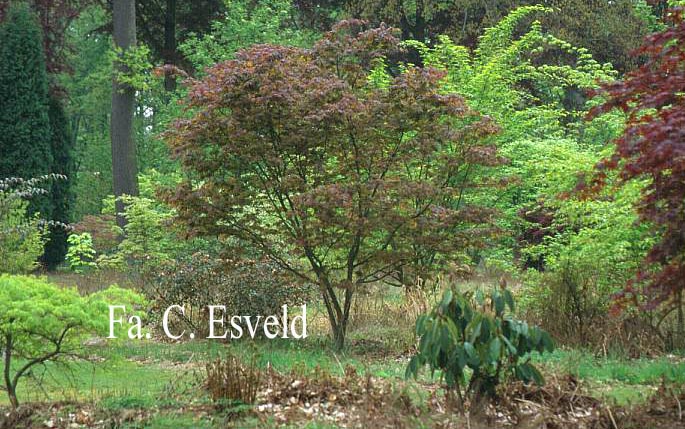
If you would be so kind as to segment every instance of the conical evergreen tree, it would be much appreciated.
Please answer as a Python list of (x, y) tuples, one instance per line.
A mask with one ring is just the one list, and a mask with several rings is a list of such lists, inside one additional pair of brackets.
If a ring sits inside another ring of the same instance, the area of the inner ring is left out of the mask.
[(57, 226), (51, 227), (50, 231), (49, 240), (46, 246), (43, 260), (48, 268), (54, 268), (62, 262), (67, 251), (67, 230), (58, 224), (68, 224), (71, 220), (71, 214), (74, 201), (74, 196), (72, 192), (72, 185), (75, 174), (75, 163), (72, 155), (73, 151), (73, 141), (69, 124), (61, 101), (53, 96), (49, 102), (49, 115), (51, 131), (51, 142), (53, 158), (52, 172), (65, 176), (66, 179), (53, 181), (50, 191), (50, 196), (52, 204), (52, 215), (51, 220), (58, 222)]
[[(0, 28), (0, 177), (13, 177), (34, 178), (50, 173), (52, 168), (51, 134), (48, 110), (48, 80), (42, 43), (42, 34), (38, 23), (26, 4), (18, 3), (11, 6)], [(51, 218), (51, 203), (48, 196), (32, 199), (30, 208), (31, 212), (39, 211), (44, 218)]]

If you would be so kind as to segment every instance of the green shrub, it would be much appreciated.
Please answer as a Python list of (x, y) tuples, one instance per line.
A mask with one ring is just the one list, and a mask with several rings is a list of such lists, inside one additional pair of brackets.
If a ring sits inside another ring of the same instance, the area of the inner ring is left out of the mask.
[[(518, 214), (536, 206), (539, 200), (553, 198), (557, 193), (571, 191), (577, 183), (579, 171), (589, 172), (600, 159), (599, 148), (619, 134), (624, 123), (620, 114), (603, 115), (592, 121), (584, 121), (588, 110), (597, 100), (587, 98), (587, 92), (598, 87), (599, 83), (613, 80), (616, 74), (609, 64), (599, 64), (587, 49), (567, 43), (533, 18), (555, 15), (553, 9), (542, 6), (523, 6), (511, 11), (495, 25), (484, 32), (475, 50), (456, 44), (446, 36), (441, 36), (431, 45), (414, 41), (405, 43), (417, 49), (425, 66), (435, 67), (446, 72), (442, 92), (462, 94), (471, 107), (493, 118), (502, 130), (496, 137), (499, 153), (510, 162), (499, 170), (485, 172), (484, 179), (506, 183), (500, 190), (474, 190), (464, 199), (499, 209), (497, 225), (505, 233), (498, 236), (494, 244), (471, 253), (472, 259), (491, 270), (513, 274), (520, 251), (516, 238), (527, 229)], [(470, 174), (479, 176), (484, 174), (474, 169)]]
[(134, 305), (144, 304), (143, 298), (134, 292), (113, 286), (99, 293), (83, 298), (75, 288), (64, 288), (54, 285), (39, 277), (0, 275), (0, 348), (4, 356), (2, 367), (4, 377), (0, 387), (7, 392), (12, 407), (16, 408), (18, 404), (16, 393), (17, 384), (24, 377), (28, 375), (34, 366), (66, 357), (72, 359), (79, 356), (83, 341), (90, 335), (106, 335), (109, 330), (109, 305), (126, 305), (129, 309)]
[(77, 273), (81, 273), (88, 269), (97, 267), (94, 261), (96, 253), (95, 249), (94, 249), (92, 236), (88, 233), (83, 233), (81, 234), (73, 234), (68, 237), (67, 242), (69, 247), (66, 255), (66, 259), (70, 269)]
[[(610, 318), (609, 311), (613, 304), (613, 298), (637, 272), (646, 253), (653, 241), (649, 234), (649, 225), (645, 223), (639, 224), (634, 206), (641, 188), (641, 184), (634, 183), (614, 188), (597, 200), (583, 200), (574, 195), (565, 199), (548, 199), (549, 207), (554, 209), (552, 219), (538, 243), (533, 243), (523, 249), (522, 254), (529, 259), (541, 261), (542, 272), (529, 271), (525, 276), (520, 305), (529, 321), (537, 321), (560, 341), (572, 345), (597, 348), (606, 346), (612, 341), (620, 339), (618, 332), (607, 332), (610, 323), (619, 322)], [(625, 320), (634, 315), (626, 313), (620, 319)], [(644, 316), (649, 316), (649, 312), (642, 312)], [(544, 230), (539, 226), (539, 233)]]
[(45, 176), (40, 178), (27, 180), (16, 178), (0, 179), (0, 273), (18, 274), (31, 272), (38, 266), (37, 261), (43, 251), (47, 233), (46, 226), (40, 221), (38, 213), (32, 216), (27, 215), (29, 204), (27, 200), (38, 195), (46, 192), (37, 186), (53, 176)]
[[(441, 370), (449, 392), (456, 392), (462, 410), (467, 398), (474, 404), (481, 404), (483, 399), (494, 397), (496, 387), (504, 377), (512, 376), (525, 382), (544, 383), (543, 377), (537, 368), (530, 363), (531, 352), (548, 352), (553, 350), (553, 342), (548, 333), (536, 326), (530, 326), (525, 322), (513, 318), (507, 310), (514, 312), (514, 299), (509, 289), (492, 289), (491, 294), (486, 298), (479, 292), (472, 297), (452, 290), (445, 291), (441, 301), (430, 313), (420, 316), (416, 323), (416, 332), (420, 340), (417, 354), (411, 358), (406, 371), (407, 377), (416, 376), (421, 367), (428, 365), (432, 371)], [(468, 369), (472, 374), (467, 378)]]
[(38, 215), (27, 217), (28, 203), (17, 198), (13, 198), (0, 192), (0, 273), (18, 274), (32, 272), (38, 265), (37, 260), (42, 255), (45, 242), (46, 229), (40, 225)]
[(174, 259), (174, 254), (180, 250), (183, 244), (175, 235), (174, 231), (170, 229), (170, 224), (173, 214), (171, 210), (151, 198), (123, 196), (127, 208), (124, 216), (127, 222), (125, 229), (124, 238), (120, 244), (118, 250), (127, 260), (132, 261), (139, 265), (156, 264)]
[[(166, 204), (157, 199), (156, 192), (160, 186), (174, 187), (180, 179), (175, 174), (163, 175), (153, 170), (140, 176), (140, 196), (122, 196), (121, 198), (125, 206), (123, 216), (126, 220), (124, 231), (112, 222), (115, 211), (115, 200), (111, 195), (103, 200), (103, 215), (99, 221), (90, 226), (106, 230), (107, 225), (111, 225), (109, 231), (113, 232), (115, 238), (121, 239), (113, 246), (100, 253), (96, 261), (99, 268), (127, 269), (142, 274), (175, 260), (196, 250), (205, 244), (200, 240), (184, 240), (179, 237), (179, 231), (173, 223), (175, 211)], [(105, 234), (100, 233), (100, 238), (108, 238)]]

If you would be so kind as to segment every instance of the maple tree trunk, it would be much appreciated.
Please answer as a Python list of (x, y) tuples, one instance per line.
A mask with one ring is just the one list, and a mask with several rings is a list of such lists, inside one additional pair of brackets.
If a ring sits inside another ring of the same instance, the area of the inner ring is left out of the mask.
[(323, 285), (322, 293), (329, 320), (333, 339), (334, 347), (338, 351), (344, 349), (347, 328), (349, 319), (353, 293), (350, 288), (346, 288), (342, 298), (342, 305), (336, 294), (334, 289), (327, 278), (321, 278), (320, 280)]
[(344, 295), (343, 308), (340, 320), (339, 320), (337, 332), (335, 332), (334, 342), (336, 350), (342, 350), (345, 345), (346, 332), (349, 319), (351, 305), (352, 299), (352, 293), (351, 289), (346, 289)]
[[(135, 90), (131, 86), (118, 82), (115, 75), (113, 81), (111, 121), (110, 125), (113, 178), (113, 189), (115, 197), (119, 197), (123, 195), (138, 195), (136, 149), (133, 137), (133, 119), (135, 103)], [(136, 44), (135, 0), (113, 0), (113, 36), (115, 45), (125, 51)], [(116, 200), (117, 222), (122, 229), (125, 225), (125, 218), (121, 215), (125, 208), (122, 201)], [(125, 65), (119, 64), (117, 72), (126, 73)]]

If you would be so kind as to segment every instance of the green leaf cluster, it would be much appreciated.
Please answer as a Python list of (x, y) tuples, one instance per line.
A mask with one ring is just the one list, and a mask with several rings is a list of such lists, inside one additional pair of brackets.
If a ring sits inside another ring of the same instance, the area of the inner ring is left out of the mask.
[(552, 351), (554, 347), (552, 340), (548, 333), (536, 326), (532, 326), (511, 316), (514, 310), (513, 294), (506, 288), (492, 290), (487, 297), (480, 291), (473, 295), (463, 294), (455, 290), (446, 290), (439, 304), (428, 314), (420, 316), (416, 323), (416, 333), (420, 339), (417, 354), (411, 358), (406, 371), (406, 377), (417, 376), (420, 367), (428, 365), (432, 371), (440, 370), (448, 388), (458, 391), (459, 398), (493, 396), (496, 387), (504, 376), (509, 375), (525, 382), (543, 383), (544, 379), (539, 370), (531, 364), (530, 357), (533, 352), (543, 353)]
[(86, 232), (81, 234), (73, 234), (68, 237), (68, 251), (66, 256), (66, 260), (71, 270), (77, 273), (81, 273), (90, 268), (94, 268), (98, 265), (94, 261), (96, 253), (95, 248), (94, 250), (92, 235)]
[[(446, 36), (440, 36), (436, 44), (431, 47), (419, 41), (407, 41), (406, 45), (417, 49), (425, 65), (447, 71), (444, 83), (444, 92), (457, 93), (467, 98), (470, 106), (483, 113), (492, 116), (502, 127), (501, 141), (506, 142), (521, 138), (562, 136), (567, 132), (566, 125), (570, 122), (579, 121), (584, 115), (585, 100), (575, 93), (582, 90), (597, 88), (600, 82), (612, 80), (616, 75), (609, 64), (602, 65), (596, 62), (587, 49), (574, 46), (544, 31), (539, 21), (534, 21), (527, 32), (518, 37), (516, 31), (524, 19), (535, 13), (553, 13), (551, 9), (541, 6), (525, 6), (514, 10), (494, 27), (486, 29), (474, 52), (463, 46), (457, 45)], [(541, 61), (546, 51), (559, 51), (574, 60), (570, 63)], [(569, 98), (577, 97), (578, 109), (568, 108)]]
[(150, 61), (150, 50), (146, 45), (140, 44), (129, 48), (125, 50), (114, 45), (108, 54), (113, 64), (114, 77), (120, 84), (127, 85), (139, 91), (146, 91), (150, 89), (152, 85), (152, 65)]
[(233, 58), (237, 51), (255, 44), (275, 43), (283, 45), (308, 46), (314, 43), (318, 32), (304, 28), (298, 28), (294, 19), (296, 14), (292, 2), (285, 0), (262, 0), (258, 1), (234, 0), (226, 0), (226, 12), (222, 18), (212, 22), (212, 30), (207, 34), (201, 36), (192, 35), (178, 47), (186, 58), (199, 70)]

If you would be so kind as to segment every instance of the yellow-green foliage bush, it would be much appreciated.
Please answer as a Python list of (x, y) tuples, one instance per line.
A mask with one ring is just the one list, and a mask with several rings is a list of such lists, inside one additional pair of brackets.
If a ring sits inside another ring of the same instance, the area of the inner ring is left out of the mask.
[(79, 356), (85, 339), (93, 335), (107, 336), (109, 329), (109, 305), (126, 305), (127, 309), (145, 304), (142, 296), (132, 291), (113, 286), (101, 292), (84, 297), (74, 288), (63, 288), (50, 283), (44, 278), (28, 276), (0, 275), (0, 349), (4, 357), (1, 365), (3, 376), (0, 388), (7, 391), (12, 407), (16, 407), (18, 403), (16, 392), (17, 383), (35, 366), (66, 357), (73, 358)]
[(26, 212), (28, 206), (27, 202), (0, 191), (0, 273), (8, 273), (12, 274), (27, 273), (37, 268), (37, 261), (43, 252), (45, 241), (45, 229), (40, 226), (38, 216), (27, 217)]
[(39, 186), (49, 179), (59, 178), (55, 175), (26, 180), (19, 178), (12, 178), (0, 179), (0, 273), (7, 273), (14, 274), (27, 273), (37, 268), (37, 261), (43, 252), (46, 239), (46, 227), (40, 223), (39, 214), (28, 215), (29, 199), (45, 193)]

